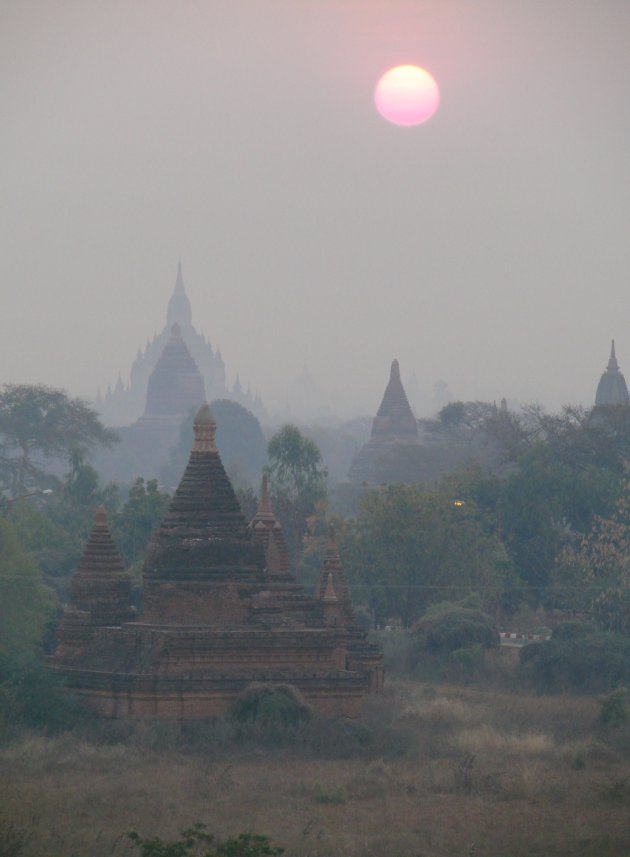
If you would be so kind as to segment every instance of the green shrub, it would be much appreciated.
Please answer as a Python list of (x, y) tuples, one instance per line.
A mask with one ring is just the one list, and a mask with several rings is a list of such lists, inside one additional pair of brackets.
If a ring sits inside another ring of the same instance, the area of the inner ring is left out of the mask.
[(338, 805), (346, 802), (346, 794), (343, 788), (339, 787), (331, 790), (326, 790), (317, 782), (314, 787), (314, 798), (317, 803), (324, 804), (334, 804)]
[(550, 692), (609, 693), (624, 684), (630, 683), (630, 640), (614, 633), (596, 632), (565, 637), (555, 635), (549, 641), (527, 645), (520, 651), (520, 673), (522, 678), (540, 691)]
[(63, 729), (76, 723), (79, 715), (76, 700), (65, 691), (61, 680), (48, 667), (43, 660), (37, 657), (14, 658), (0, 655), (0, 728), (5, 731), (16, 726), (23, 726), (55, 732)]
[(478, 609), (462, 607), (456, 607), (436, 615), (428, 613), (418, 621), (414, 630), (417, 636), (420, 649), (432, 654), (449, 654), (456, 651), (477, 646), (486, 649), (498, 647), (500, 643), (499, 632), (492, 617)]
[(628, 720), (628, 707), (627, 707), (629, 692), (627, 688), (619, 688), (606, 696), (601, 702), (601, 710), (597, 721), (603, 726), (608, 727), (617, 728), (625, 724)]
[(586, 767), (586, 753), (582, 750), (578, 750), (575, 754), (571, 762), (571, 768), (574, 770), (584, 770)]
[(570, 620), (560, 624), (552, 631), (552, 638), (556, 640), (568, 640), (587, 636), (596, 633), (598, 629), (593, 623), (579, 620)]
[(456, 674), (469, 675), (483, 666), (484, 660), (484, 648), (478, 644), (463, 648), (457, 649), (449, 653), (447, 657), (448, 663)]
[(295, 726), (310, 718), (311, 710), (295, 687), (287, 684), (275, 684), (253, 683), (239, 696), (234, 705), (232, 714), (240, 722), (253, 721), (286, 727)]
[(312, 711), (296, 688), (287, 684), (252, 683), (238, 697), (231, 711), (232, 720), (236, 727), (236, 737), (241, 740), (250, 738), (258, 742), (277, 744), (289, 744), (298, 731), (312, 717)]
[(14, 822), (4, 817), (0, 817), (0, 857), (21, 857), (27, 847), (31, 835), (25, 830), (15, 825)]
[(207, 832), (205, 824), (197, 823), (188, 829), (181, 831), (181, 839), (166, 842), (158, 837), (143, 838), (136, 831), (127, 834), (133, 848), (139, 851), (141, 857), (279, 857), (285, 849), (272, 845), (268, 837), (247, 833), (220, 841)]

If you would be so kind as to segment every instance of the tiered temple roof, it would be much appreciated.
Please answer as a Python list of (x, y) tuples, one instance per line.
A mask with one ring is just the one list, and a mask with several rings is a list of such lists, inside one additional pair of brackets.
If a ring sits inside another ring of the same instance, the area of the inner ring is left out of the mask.
[(149, 378), (144, 418), (161, 417), (175, 418), (180, 422), (187, 416), (191, 409), (197, 406), (199, 402), (205, 400), (205, 385), (204, 380), (182, 337), (180, 325), (175, 322), (171, 328), (171, 335), (154, 369)]
[(96, 511), (94, 524), (76, 572), (71, 581), (71, 601), (76, 608), (90, 612), (94, 624), (103, 626), (117, 624), (130, 618), (130, 580), (123, 563), (122, 559), (109, 530), (105, 508), (101, 504)]
[(615, 352), (615, 344), (613, 339), (608, 365), (601, 377), (597, 388), (595, 402), (595, 406), (607, 406), (628, 405), (630, 401), (627, 386), (624, 377), (619, 368)]
[(187, 467), (166, 515), (156, 532), (144, 566), (145, 617), (152, 622), (175, 621), (185, 624), (204, 622), (228, 624), (244, 619), (244, 601), (226, 602), (233, 594), (229, 586), (238, 581), (240, 593), (260, 591), (263, 580), (264, 559), (260, 546), (253, 541), (232, 486), (223, 467), (215, 442), (216, 424), (208, 404), (199, 409), (195, 422), (195, 440)]
[(256, 513), (250, 524), (255, 540), (260, 543), (264, 550), (266, 559), (266, 572), (269, 577), (277, 578), (291, 576), (291, 562), (289, 549), (280, 524), (275, 515), (272, 507), (268, 489), (268, 476), (264, 474), (262, 480), (261, 492)]
[(325, 562), (331, 585), (315, 598), (305, 595), (286, 568), (281, 529), (273, 513), (266, 490), (262, 491), (255, 524), (247, 526), (215, 445), (215, 421), (207, 404), (199, 410), (194, 425), (195, 439), (188, 466), (165, 517), (157, 530), (146, 559), (143, 574), (143, 611), (138, 621), (125, 621), (128, 603), (118, 605), (121, 620), (115, 625), (101, 626), (102, 613), (91, 605), (100, 604), (101, 576), (94, 562), (80, 567), (72, 584), (74, 602), (66, 612), (77, 621), (61, 631), (52, 663), (89, 708), (104, 716), (190, 719), (214, 716), (229, 709), (240, 692), (253, 682), (294, 684), (306, 700), (327, 715), (357, 717), (364, 694), (382, 688), (382, 655), (365, 640), (365, 633), (348, 619), (352, 612), (336, 547), (329, 546)]
[(65, 608), (59, 631), (59, 649), (72, 651), (78, 647), (80, 652), (91, 638), (95, 628), (120, 625), (134, 618), (135, 610), (131, 607), (130, 578), (124, 567), (122, 559), (109, 531), (106, 512), (102, 505), (96, 511), (94, 524), (76, 572), (73, 576), (70, 589), (70, 604)]
[(331, 584), (335, 595), (342, 607), (345, 623), (349, 626), (356, 626), (356, 620), (349, 591), (337, 545), (334, 525), (330, 524), (329, 529), (329, 535), (326, 550), (321, 569), (318, 586), (318, 597), (325, 602), (327, 590), (330, 596)]

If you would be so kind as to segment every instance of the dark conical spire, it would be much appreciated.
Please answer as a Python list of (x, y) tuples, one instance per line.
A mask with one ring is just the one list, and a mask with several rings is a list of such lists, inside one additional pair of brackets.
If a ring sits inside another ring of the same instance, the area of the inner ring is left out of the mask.
[(177, 275), (173, 294), (169, 302), (167, 312), (167, 326), (171, 326), (175, 323), (179, 323), (183, 326), (190, 326), (192, 323), (192, 314), (191, 305), (185, 291), (182, 273), (181, 261), (178, 261)]
[(249, 525), (256, 541), (261, 544), (265, 552), (267, 573), (276, 576), (284, 576), (289, 575), (291, 566), (289, 549), (280, 524), (274, 513), (269, 495), (267, 474), (265, 473), (262, 478), (261, 490), (256, 513)]
[[(252, 538), (235, 493), (221, 461), (215, 442), (216, 423), (208, 405), (202, 405), (194, 419), (195, 437), (188, 464), (166, 514), (155, 534), (143, 571), (145, 619), (194, 624), (210, 603), (203, 594), (192, 599), (190, 586), (202, 584), (227, 584), (253, 582), (261, 578), (264, 567), (262, 551)], [(229, 622), (230, 617), (227, 608), (223, 621)], [(221, 621), (220, 615), (214, 620)]]
[(174, 294), (184, 294), (185, 292), (182, 273), (182, 269), (181, 260), (178, 260), (177, 274), (175, 286), (174, 290)]
[(597, 388), (595, 402), (596, 406), (609, 406), (628, 405), (630, 401), (625, 379), (619, 368), (616, 356), (614, 338), (612, 341), (610, 355), (606, 370), (602, 375)]
[(317, 597), (322, 601), (330, 600), (326, 595), (330, 596), (331, 591), (342, 606), (344, 621), (347, 625), (352, 626), (356, 624), (356, 620), (353, 609), (351, 599), (338, 549), (334, 524), (330, 523), (329, 528), (328, 540), (323, 562), (320, 571), (319, 581), (317, 589)]
[(402, 384), (398, 360), (394, 359), (391, 365), (389, 381), (372, 427), (372, 440), (409, 441), (417, 441), (418, 435), (417, 423)]
[(612, 372), (619, 372), (619, 366), (616, 358), (615, 347), (615, 342), (613, 338), (611, 346), (611, 351), (609, 361), (607, 367), (607, 371)]
[(105, 508), (101, 504), (96, 511), (94, 524), (76, 572), (73, 576), (70, 589), (71, 595), (70, 602), (72, 607), (89, 613), (92, 624), (100, 626), (109, 625), (117, 625), (130, 619), (132, 614), (130, 598), (130, 579), (124, 568), (123, 562), (109, 530)]
[(205, 401), (205, 382), (182, 337), (180, 325), (176, 321), (171, 328), (171, 337), (164, 348), (148, 381), (145, 416), (170, 416), (183, 418), (201, 401)]

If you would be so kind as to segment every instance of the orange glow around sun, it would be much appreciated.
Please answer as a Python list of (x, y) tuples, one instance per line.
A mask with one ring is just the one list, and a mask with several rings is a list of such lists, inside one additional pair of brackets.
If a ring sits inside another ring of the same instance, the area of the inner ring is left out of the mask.
[(403, 65), (392, 68), (381, 77), (376, 86), (374, 96), (376, 108), (383, 118), (394, 124), (405, 126), (417, 125), (427, 121), (437, 110), (440, 99), (439, 87), (432, 75), (424, 69), (413, 65)]

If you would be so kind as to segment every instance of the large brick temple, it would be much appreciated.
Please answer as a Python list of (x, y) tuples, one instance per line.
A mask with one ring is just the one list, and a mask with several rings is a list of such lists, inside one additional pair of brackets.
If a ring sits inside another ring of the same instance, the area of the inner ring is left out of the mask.
[(131, 607), (130, 582), (108, 528), (105, 510), (99, 508), (90, 538), (71, 585), (71, 599), (63, 614), (52, 664), (89, 709), (105, 717), (175, 719), (199, 719), (227, 713), (239, 694), (253, 683), (290, 684), (299, 690), (307, 702), (327, 716), (359, 717), (364, 694), (381, 692), (383, 681), (382, 655), (357, 624), (332, 529), (315, 596), (306, 595), (291, 573), (288, 548), (270, 502), (265, 481), (254, 520), (247, 524), (215, 446), (216, 423), (207, 404), (196, 414), (194, 444), (187, 467), (167, 513), (153, 537), (143, 569), (143, 605), (138, 616)]

